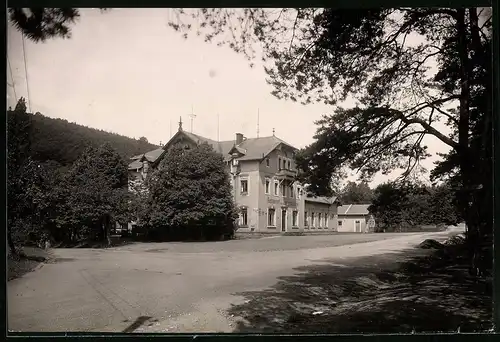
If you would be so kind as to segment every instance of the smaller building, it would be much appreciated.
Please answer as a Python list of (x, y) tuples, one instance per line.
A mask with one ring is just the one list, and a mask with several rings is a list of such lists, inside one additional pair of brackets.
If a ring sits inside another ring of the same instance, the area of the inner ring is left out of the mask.
[(338, 223), (337, 221), (338, 232), (356, 232), (361, 233), (373, 232), (375, 228), (375, 220), (373, 216), (369, 213), (368, 208), (371, 204), (347, 204), (338, 207)]

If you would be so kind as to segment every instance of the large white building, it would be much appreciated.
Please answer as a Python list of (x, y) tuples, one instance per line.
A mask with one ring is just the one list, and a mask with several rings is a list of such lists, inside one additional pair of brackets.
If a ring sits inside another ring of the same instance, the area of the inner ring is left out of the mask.
[(178, 132), (161, 148), (133, 157), (128, 167), (130, 180), (142, 181), (152, 169), (156, 168), (168, 149), (177, 144), (181, 144), (188, 148), (206, 142), (223, 155), (227, 166), (227, 171), (231, 177), (235, 202), (240, 210), (239, 231), (248, 232), (279, 232), (302, 231), (336, 231), (338, 221), (337, 208), (340, 204), (335, 198), (315, 197), (306, 196), (303, 187), (295, 181), (296, 169), (294, 158), (297, 149), (274, 135), (266, 137), (248, 138), (239, 133), (235, 133), (235, 139), (230, 141), (215, 141), (183, 130), (180, 120)]

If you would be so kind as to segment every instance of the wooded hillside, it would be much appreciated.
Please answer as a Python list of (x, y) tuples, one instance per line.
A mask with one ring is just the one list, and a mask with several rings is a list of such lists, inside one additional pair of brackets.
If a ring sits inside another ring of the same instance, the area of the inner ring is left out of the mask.
[(33, 128), (32, 133), (32, 158), (40, 162), (45, 162), (54, 161), (64, 166), (72, 164), (83, 152), (88, 146), (97, 147), (107, 142), (116, 150), (121, 157), (127, 160), (132, 156), (158, 148), (158, 146), (148, 143), (146, 138), (134, 139), (124, 136), (68, 122), (67, 120), (50, 118), (39, 113), (31, 115)]

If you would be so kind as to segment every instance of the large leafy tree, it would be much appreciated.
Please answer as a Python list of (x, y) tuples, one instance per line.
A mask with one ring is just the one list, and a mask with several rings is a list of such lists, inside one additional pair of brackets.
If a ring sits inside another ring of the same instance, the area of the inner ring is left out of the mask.
[(159, 166), (147, 180), (147, 213), (143, 213), (142, 221), (148, 226), (150, 233), (157, 236), (182, 239), (191, 238), (203, 238), (207, 239), (218, 238), (232, 234), (234, 228), (233, 223), (237, 216), (236, 210), (233, 202), (231, 187), (222, 156), (216, 152), (208, 144), (202, 144), (191, 149), (186, 149), (181, 146), (174, 146), (166, 154)]
[[(276, 97), (306, 103), (318, 101), (334, 105), (350, 96), (357, 101), (357, 106), (350, 108), (337, 107), (317, 123), (319, 127), (313, 143), (296, 156), (302, 179), (310, 184), (309, 189), (319, 194), (330, 193), (330, 175), (342, 166), (358, 169), (363, 177), (369, 177), (378, 172), (388, 173), (397, 168), (403, 169), (403, 177), (410, 174), (421, 160), (430, 156), (422, 138), (432, 135), (452, 150), (446, 158), (447, 167), (441, 167), (441, 171), (457, 170), (457, 181), (462, 189), (458, 195), (461, 212), (471, 232), (488, 231), (492, 226), (481, 213), (478, 198), (491, 202), (491, 195), (485, 190), (478, 196), (478, 189), (491, 189), (491, 138), (487, 136), (491, 130), (491, 10), (472, 8), (422, 8), (362, 9), (356, 10), (303, 8), (273, 10), (244, 8), (246, 9), (217, 9), (177, 10), (178, 15), (169, 25), (186, 36), (195, 30), (208, 41), (227, 46), (251, 59), (256, 56), (255, 43), (260, 43), (268, 81)], [(441, 123), (448, 127), (443, 129)]]
[(30, 179), (29, 175), (33, 169), (29, 157), (31, 145), (31, 133), (32, 127), (30, 117), (26, 112), (26, 102), (24, 98), (20, 98), (14, 110), (7, 111), (7, 202), (8, 206), (7, 211), (7, 235), (9, 247), (12, 254), (16, 254), (16, 251), (13, 237), (14, 229), (23, 225), (22, 222), (31, 214), (28, 200), (31, 194), (28, 192)]
[(357, 183), (355, 182), (349, 181), (344, 187), (341, 191), (339, 200), (343, 203), (348, 204), (366, 204), (371, 203), (373, 196), (373, 190), (369, 186), (367, 182), (361, 182)]
[(128, 220), (127, 214), (129, 195), (127, 186), (128, 182), (127, 166), (124, 161), (114, 149), (107, 143), (97, 148), (89, 147), (72, 166), (65, 176), (58, 193), (59, 205), (58, 225), (65, 235), (71, 239), (87, 238), (93, 240), (102, 240), (110, 242), (110, 234), (111, 224), (115, 221), (123, 222)]
[(417, 227), (421, 225), (454, 225), (460, 222), (460, 216), (454, 204), (455, 199), (453, 190), (448, 184), (444, 184), (437, 186), (429, 186), (412, 182), (402, 181), (385, 183), (376, 187), (371, 205), (369, 209), (376, 219), (378, 228), (382, 230), (400, 230), (409, 227)]

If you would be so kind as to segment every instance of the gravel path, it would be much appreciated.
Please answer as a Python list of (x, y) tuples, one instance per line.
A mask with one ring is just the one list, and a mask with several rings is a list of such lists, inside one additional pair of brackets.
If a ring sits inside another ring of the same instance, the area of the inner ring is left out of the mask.
[(209, 243), (168, 243), (138, 244), (106, 250), (90, 249), (53, 249), (55, 262), (8, 283), (8, 330), (23, 331), (168, 332), (232, 332), (238, 319), (227, 314), (230, 305), (246, 301), (236, 293), (268, 288), (276, 283), (278, 277), (296, 274), (297, 267), (320, 263), (324, 260), (338, 260), (339, 264), (348, 264), (350, 259), (363, 256), (378, 255), (411, 248), (426, 238), (445, 238), (450, 232), (439, 233), (385, 234), (346, 234), (315, 236), (283, 236), (272, 238)]

